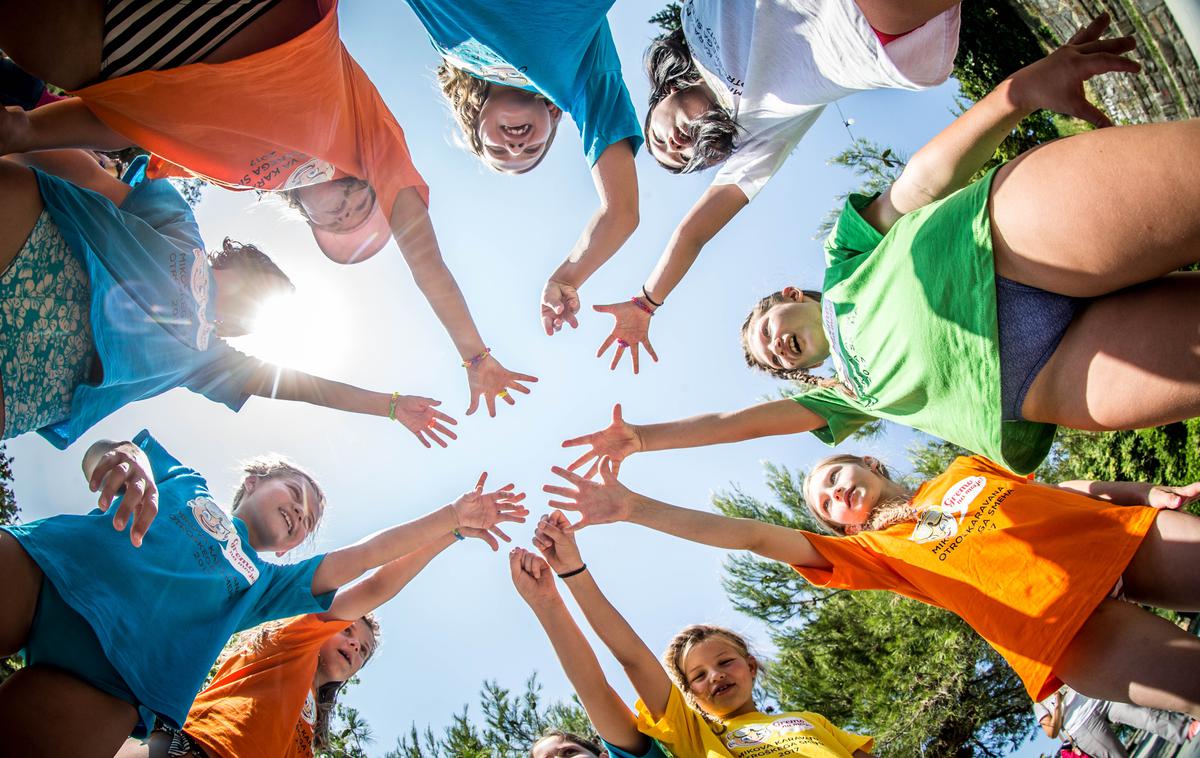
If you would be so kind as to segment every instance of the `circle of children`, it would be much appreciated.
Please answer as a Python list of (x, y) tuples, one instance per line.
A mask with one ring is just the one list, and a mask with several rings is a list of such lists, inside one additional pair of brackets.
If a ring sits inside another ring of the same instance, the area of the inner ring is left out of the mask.
[[(1050, 487), (1030, 480), (1059, 426), (1088, 430), (1136, 429), (1200, 416), (1200, 273), (1179, 273), (1200, 256), (1199, 121), (1102, 128), (1043, 145), (970, 181), (1020, 119), (1042, 107), (1112, 127), (1083, 91), (1090, 76), (1138, 70), (1131, 39), (1110, 36), (1102, 16), (1044, 58), (1011, 75), (915, 154), (895, 184), (876, 196), (851, 195), (825, 245), (827, 270), (820, 291), (783, 282), (751, 309), (740, 334), (751, 367), (808, 385), (797, 396), (731, 412), (643, 425), (626, 423), (616, 405), (610, 427), (564, 442), (584, 450), (546, 489), (556, 510), (539, 518), (531, 550), (510, 552), (511, 579), (544, 628), (598, 735), (548, 734), (531, 747), (532, 756), (867, 756), (874, 743), (811, 712), (761, 713), (753, 696), (760, 663), (735, 632), (701, 624), (680, 631), (660, 659), (606, 599), (574, 541), (578, 528), (624, 520), (692, 541), (784, 561), (817, 586), (892, 591), (958, 613), (1009, 662), (1056, 731), (1063, 728), (1063, 694), (1200, 716), (1200, 641), (1142, 607), (1200, 610), (1200, 520), (1179, 510), (1200, 488), (1083, 480)], [(249, 330), (258, 303), (292, 287), (285, 273), (251, 242), (202, 240), (190, 208), (166, 177), (198, 177), (227, 189), (275, 192), (305, 219), (325, 256), (348, 265), (374, 256), (392, 237), (462, 359), (474, 411), (528, 392), (536, 377), (506, 369), (480, 332), (442, 255), (401, 127), (339, 38), (336, 0), (152, 1), (46, 0), (5, 4), (0, 47), (22, 73), (67, 91), (6, 108), (0, 127), (3, 438), (35, 431), (63, 449), (116, 408), (182, 386), (237, 410), (254, 394), (399, 420), (427, 447), (455, 439), (454, 420), (428, 398), (371, 391), (252, 360), (224, 342)], [(303, 756), (324, 745), (338, 689), (372, 657), (379, 628), (371, 615), (444, 548), (470, 536), (497, 546), (505, 523), (526, 521), (524, 493), (479, 482), (448, 505), (344, 548), (286, 565), (261, 559), (300, 546), (322, 518), (327, 496), (305, 469), (277, 455), (251, 460), (227, 510), (186, 460), (144, 431), (127, 441), (95, 441), (82, 465), (100, 508), (0, 530), (0, 654), (24, 653), (26, 665), (0, 686), (0, 754), (30, 756)], [(670, 173), (718, 169), (648, 278), (623, 301), (594, 307), (616, 319), (598, 354), (656, 360), (649, 327), (704, 246), (770, 181), (826, 105), (858, 90), (927, 88), (946, 80), (958, 46), (958, 0), (686, 0), (680, 30), (653, 42), (644, 57), (652, 93), (644, 120), (635, 113), (605, 16), (613, 0), (408, 0), (442, 59), (436, 73), (465, 146), (496, 172), (536, 170), (566, 115), (577, 125), (598, 194), (598, 209), (544, 289), (540, 312), (546, 335), (577, 323), (580, 287), (629, 238), (639, 219), (634, 154), (642, 146)], [(807, 505), (828, 535), (671, 506), (625, 489), (617, 474), (630, 454), (810, 431), (832, 446), (874, 417), (909, 425), (974, 451), (912, 492), (877, 459), (840, 454), (814, 464), (804, 485)], [(633, 709), (615, 694), (559, 592), (557, 574), (640, 697)], [(95, 154), (134, 146), (149, 152), (114, 178)]]

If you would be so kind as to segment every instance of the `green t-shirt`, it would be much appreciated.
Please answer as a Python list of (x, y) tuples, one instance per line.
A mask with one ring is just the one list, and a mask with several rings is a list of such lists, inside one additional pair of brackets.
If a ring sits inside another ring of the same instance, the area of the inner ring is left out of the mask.
[(822, 301), (825, 332), (830, 341), (831, 360), (842, 387), (817, 388), (793, 398), (826, 420), (827, 426), (813, 431), (825, 443), (835, 445), (876, 416), (927, 432), (985, 456), (1022, 475), (1034, 471), (1048, 452), (1056, 429), (1054, 425), (1021, 421), (1002, 422), (994, 266), (987, 201), (994, 171), (968, 187), (902, 217), (884, 237), (859, 214), (874, 198), (852, 194), (825, 246), (827, 264)]

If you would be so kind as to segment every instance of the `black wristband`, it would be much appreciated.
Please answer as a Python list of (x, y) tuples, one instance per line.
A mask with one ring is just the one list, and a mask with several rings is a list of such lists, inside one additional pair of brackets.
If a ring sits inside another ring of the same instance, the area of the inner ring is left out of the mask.
[(568, 572), (557, 574), (558, 578), (565, 580), (580, 574), (585, 571), (587, 567), (586, 563), (574, 570)]
[(642, 287), (642, 292), (644, 297), (649, 303), (657, 308), (662, 306), (662, 303), (654, 301), (649, 295), (644, 284)]

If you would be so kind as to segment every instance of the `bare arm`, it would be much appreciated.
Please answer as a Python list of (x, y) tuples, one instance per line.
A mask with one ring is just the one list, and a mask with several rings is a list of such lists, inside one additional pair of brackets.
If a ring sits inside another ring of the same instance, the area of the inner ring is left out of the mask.
[(685, 275), (695, 261), (703, 247), (749, 203), (744, 192), (735, 185), (716, 185), (709, 187), (677, 227), (655, 268), (645, 283), (647, 292), (656, 303), (663, 303)]
[(37, 168), (46, 173), (54, 175), (66, 180), (77, 186), (92, 190), (106, 197), (116, 205), (121, 205), (131, 190), (130, 186), (114, 177), (102, 168), (94, 156), (83, 150), (77, 149), (59, 149), (36, 152), (18, 153), (8, 157), (18, 163)]
[(130, 140), (109, 128), (86, 107), (81, 99), (73, 97), (45, 105), (28, 112), (17, 108), (10, 108), (0, 115), (0, 154), (25, 152), (63, 148), (80, 148), (100, 150), (118, 150), (133, 146)]
[(1158, 508), (1177, 509), (1200, 499), (1200, 482), (1178, 487), (1135, 482), (1112, 482), (1088, 480), (1075, 480), (1059, 483), (1056, 488), (1076, 492), (1103, 501), (1123, 506), (1143, 506), (1147, 505)]
[(551, 276), (552, 280), (560, 281), (578, 288), (616, 252), (636, 229), (639, 223), (639, 201), (637, 177), (633, 153), (627, 139), (607, 146), (592, 169), (592, 176), (599, 200), (599, 207), (577, 240), (568, 257)]
[(447, 532), (427, 545), (409, 554), (391, 561), (378, 569), (374, 574), (351, 586), (338, 591), (329, 610), (321, 614), (324, 620), (340, 619), (349, 621), (357, 619), (383, 605), (397, 594), (428, 565), (430, 561), (450, 545), (457, 541), (451, 533)]

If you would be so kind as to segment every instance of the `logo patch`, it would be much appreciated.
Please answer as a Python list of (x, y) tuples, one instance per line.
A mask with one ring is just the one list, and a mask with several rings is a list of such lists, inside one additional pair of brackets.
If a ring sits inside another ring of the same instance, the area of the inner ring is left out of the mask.
[(796, 716), (786, 716), (765, 724), (755, 724), (740, 728), (726, 735), (725, 740), (726, 746), (730, 749), (744, 748), (764, 743), (778, 736), (806, 732), (814, 729), (813, 725), (803, 718)]
[(208, 498), (195, 498), (187, 504), (200, 527), (210, 536), (222, 544), (221, 552), (229, 564), (252, 585), (259, 578), (260, 572), (258, 568), (242, 548), (240, 538), (229, 516)]
[(335, 174), (335, 167), (329, 162), (316, 158), (312, 158), (294, 169), (287, 178), (280, 189), (287, 190), (326, 182), (332, 180)]
[(965, 517), (971, 505), (983, 491), (986, 485), (986, 478), (979, 476), (971, 476), (961, 480), (948, 489), (940, 505), (929, 507), (921, 516), (915, 527), (910, 540), (919, 544), (951, 538), (957, 536), (959, 526)]
[(311, 728), (314, 727), (316, 715), (316, 702), (313, 692), (310, 690), (307, 695), (300, 714), (301, 721)]

